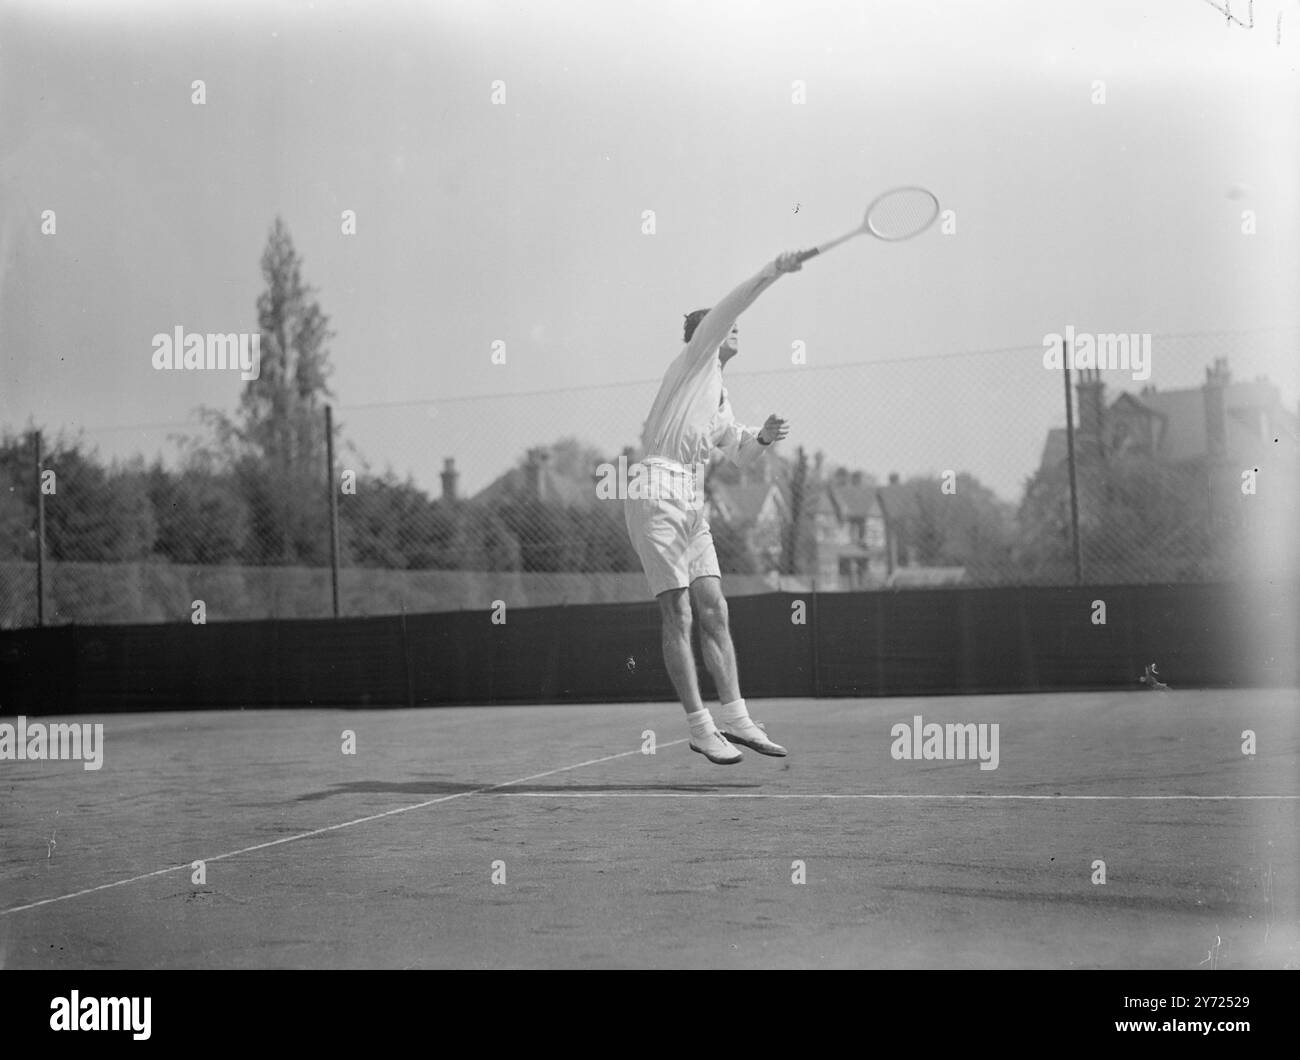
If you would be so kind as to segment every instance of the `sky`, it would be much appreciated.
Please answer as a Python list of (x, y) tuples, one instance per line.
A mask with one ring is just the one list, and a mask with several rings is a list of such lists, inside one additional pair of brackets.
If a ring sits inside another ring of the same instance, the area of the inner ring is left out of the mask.
[[(472, 493), (534, 446), (571, 434), (611, 454), (636, 441), (662, 371), (679, 349), (682, 314), (715, 301), (781, 251), (813, 246), (856, 226), (869, 199), (892, 185), (923, 184), (940, 197), (947, 222), (904, 245), (859, 238), (781, 280), (741, 317), (741, 353), (725, 373), (738, 417), (757, 424), (771, 411), (791, 417), (791, 441), (878, 476), (966, 469), (1010, 501), (1038, 462), (1046, 429), (1065, 423), (1061, 379), (1041, 365), (1044, 335), (1065, 330), (1154, 335), (1151, 379), (1107, 373), (1108, 393), (1200, 385), (1213, 358), (1227, 355), (1235, 378), (1268, 377), (1296, 410), (1300, 343), (1300, 5), (1256, 0), (1253, 29), (1230, 23), (1206, 0), (990, 2), (600, 2), (94, 3), (0, 3), (0, 429), (79, 433), (106, 456), (153, 455), (204, 406), (233, 410), (242, 384), (235, 373), (157, 372), (151, 363), (155, 333), (253, 331), (261, 254), (273, 219), (283, 217), (334, 330), (331, 385), (350, 460), (412, 476), (432, 491), (449, 456)], [(342, 232), (345, 210), (356, 211), (356, 234)]]

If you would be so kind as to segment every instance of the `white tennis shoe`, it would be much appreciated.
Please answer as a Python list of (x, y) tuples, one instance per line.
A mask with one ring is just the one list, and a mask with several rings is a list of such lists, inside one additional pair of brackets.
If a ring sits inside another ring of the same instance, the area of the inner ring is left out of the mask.
[(749, 719), (739, 723), (722, 722), (720, 728), (723, 737), (732, 743), (742, 745), (761, 754), (773, 757), (785, 757), (788, 753), (786, 749), (768, 738), (762, 725)]
[(690, 749), (705, 756), (709, 761), (718, 764), (737, 764), (743, 759), (743, 755), (738, 748), (732, 746), (716, 727), (702, 738), (692, 738), (689, 743)]

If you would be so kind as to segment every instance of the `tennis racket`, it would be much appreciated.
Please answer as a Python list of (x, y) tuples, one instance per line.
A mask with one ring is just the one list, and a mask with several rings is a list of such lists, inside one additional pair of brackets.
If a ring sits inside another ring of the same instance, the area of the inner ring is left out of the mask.
[(906, 240), (922, 233), (932, 225), (940, 211), (939, 200), (925, 188), (911, 186), (892, 189), (883, 193), (870, 203), (860, 226), (842, 236), (799, 254), (797, 259), (802, 262), (825, 252), (861, 234), (870, 234), (882, 240), (894, 242)]

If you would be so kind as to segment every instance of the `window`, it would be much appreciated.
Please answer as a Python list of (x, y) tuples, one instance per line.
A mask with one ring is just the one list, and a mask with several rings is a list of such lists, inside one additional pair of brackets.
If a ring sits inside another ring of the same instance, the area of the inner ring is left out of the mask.
[(878, 550), (884, 549), (886, 545), (886, 535), (884, 519), (878, 516), (868, 518), (865, 539), (865, 544), (869, 549)]
[(839, 561), (839, 570), (842, 586), (849, 588), (861, 588), (865, 586), (867, 579), (868, 563), (867, 558), (841, 557)]

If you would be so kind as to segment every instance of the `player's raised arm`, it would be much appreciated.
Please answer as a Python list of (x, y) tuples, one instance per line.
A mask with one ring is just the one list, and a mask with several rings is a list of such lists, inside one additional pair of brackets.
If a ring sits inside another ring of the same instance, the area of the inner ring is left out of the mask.
[(696, 329), (687, 347), (690, 360), (707, 364), (730, 331), (737, 318), (747, 308), (783, 273), (797, 271), (803, 268), (797, 252), (787, 252), (780, 255), (754, 276), (740, 284), (709, 311)]

